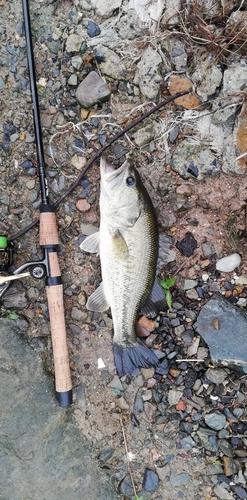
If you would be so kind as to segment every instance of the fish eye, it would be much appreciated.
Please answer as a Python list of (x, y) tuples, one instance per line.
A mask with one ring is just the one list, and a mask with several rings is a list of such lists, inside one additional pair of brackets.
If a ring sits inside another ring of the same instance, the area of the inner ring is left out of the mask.
[(134, 177), (132, 176), (130, 176), (126, 178), (126, 182), (127, 186), (130, 186), (131, 187), (135, 185), (135, 181), (136, 182)]

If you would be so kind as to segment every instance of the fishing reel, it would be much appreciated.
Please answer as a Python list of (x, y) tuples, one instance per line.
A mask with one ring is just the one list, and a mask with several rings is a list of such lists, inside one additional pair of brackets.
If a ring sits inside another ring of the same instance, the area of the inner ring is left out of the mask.
[(13, 242), (8, 240), (8, 238), (4, 235), (0, 235), (0, 298), (10, 285), (10, 282), (14, 280), (30, 276), (36, 279), (43, 279), (47, 274), (47, 259), (45, 255), (44, 255), (42, 260), (38, 261), (33, 261), (27, 262), (23, 264), (13, 271), (13, 274), (10, 273), (10, 269), (13, 263), (13, 250), (14, 246)]

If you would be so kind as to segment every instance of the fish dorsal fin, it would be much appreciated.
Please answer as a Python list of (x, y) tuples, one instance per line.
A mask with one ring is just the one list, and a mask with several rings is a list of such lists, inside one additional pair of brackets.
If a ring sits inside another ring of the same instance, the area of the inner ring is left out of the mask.
[(163, 289), (156, 279), (154, 283), (153, 287), (148, 297), (145, 302), (141, 308), (141, 311), (144, 315), (149, 316), (156, 316), (159, 311), (168, 309), (167, 308), (167, 304), (164, 291)]
[(99, 286), (92, 294), (89, 298), (86, 305), (87, 309), (92, 311), (101, 312), (102, 312), (108, 309), (109, 305), (106, 299), (104, 291), (104, 286), (102, 281)]
[(100, 236), (99, 231), (98, 231), (86, 237), (84, 240), (80, 245), (81, 250), (82, 250), (89, 253), (99, 253), (99, 248)]
[(115, 256), (118, 260), (125, 260), (128, 254), (128, 247), (126, 241), (118, 229), (112, 237), (112, 241), (113, 249)]

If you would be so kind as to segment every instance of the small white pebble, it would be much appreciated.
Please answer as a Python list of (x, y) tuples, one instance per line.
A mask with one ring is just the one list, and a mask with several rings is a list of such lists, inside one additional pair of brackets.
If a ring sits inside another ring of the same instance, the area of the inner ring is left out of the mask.
[(202, 275), (202, 279), (204, 282), (208, 281), (209, 277), (209, 275), (205, 273), (203, 274)]
[(241, 258), (239, 254), (235, 253), (221, 259), (216, 263), (216, 268), (218, 271), (225, 272), (231, 272), (240, 265), (241, 261)]
[(105, 367), (105, 365), (102, 359), (103, 358), (98, 358), (98, 369), (106, 368)]

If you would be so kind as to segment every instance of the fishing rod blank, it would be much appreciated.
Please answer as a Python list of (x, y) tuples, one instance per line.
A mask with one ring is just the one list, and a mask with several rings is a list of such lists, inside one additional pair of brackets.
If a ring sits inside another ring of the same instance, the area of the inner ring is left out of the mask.
[(30, 18), (28, 0), (22, 0), (24, 23), (26, 39), (28, 64), (29, 68), (30, 84), (33, 103), (33, 115), (36, 143), (40, 185), (42, 202), (40, 208), (40, 246), (44, 250), (46, 267), (46, 290), (50, 321), (55, 373), (56, 396), (58, 401), (61, 406), (69, 406), (72, 402), (72, 385), (70, 371), (66, 334), (63, 298), (63, 290), (57, 252), (59, 241), (55, 215), (53, 206), (49, 202), (47, 183), (45, 172), (45, 166), (40, 118), (33, 51)]

